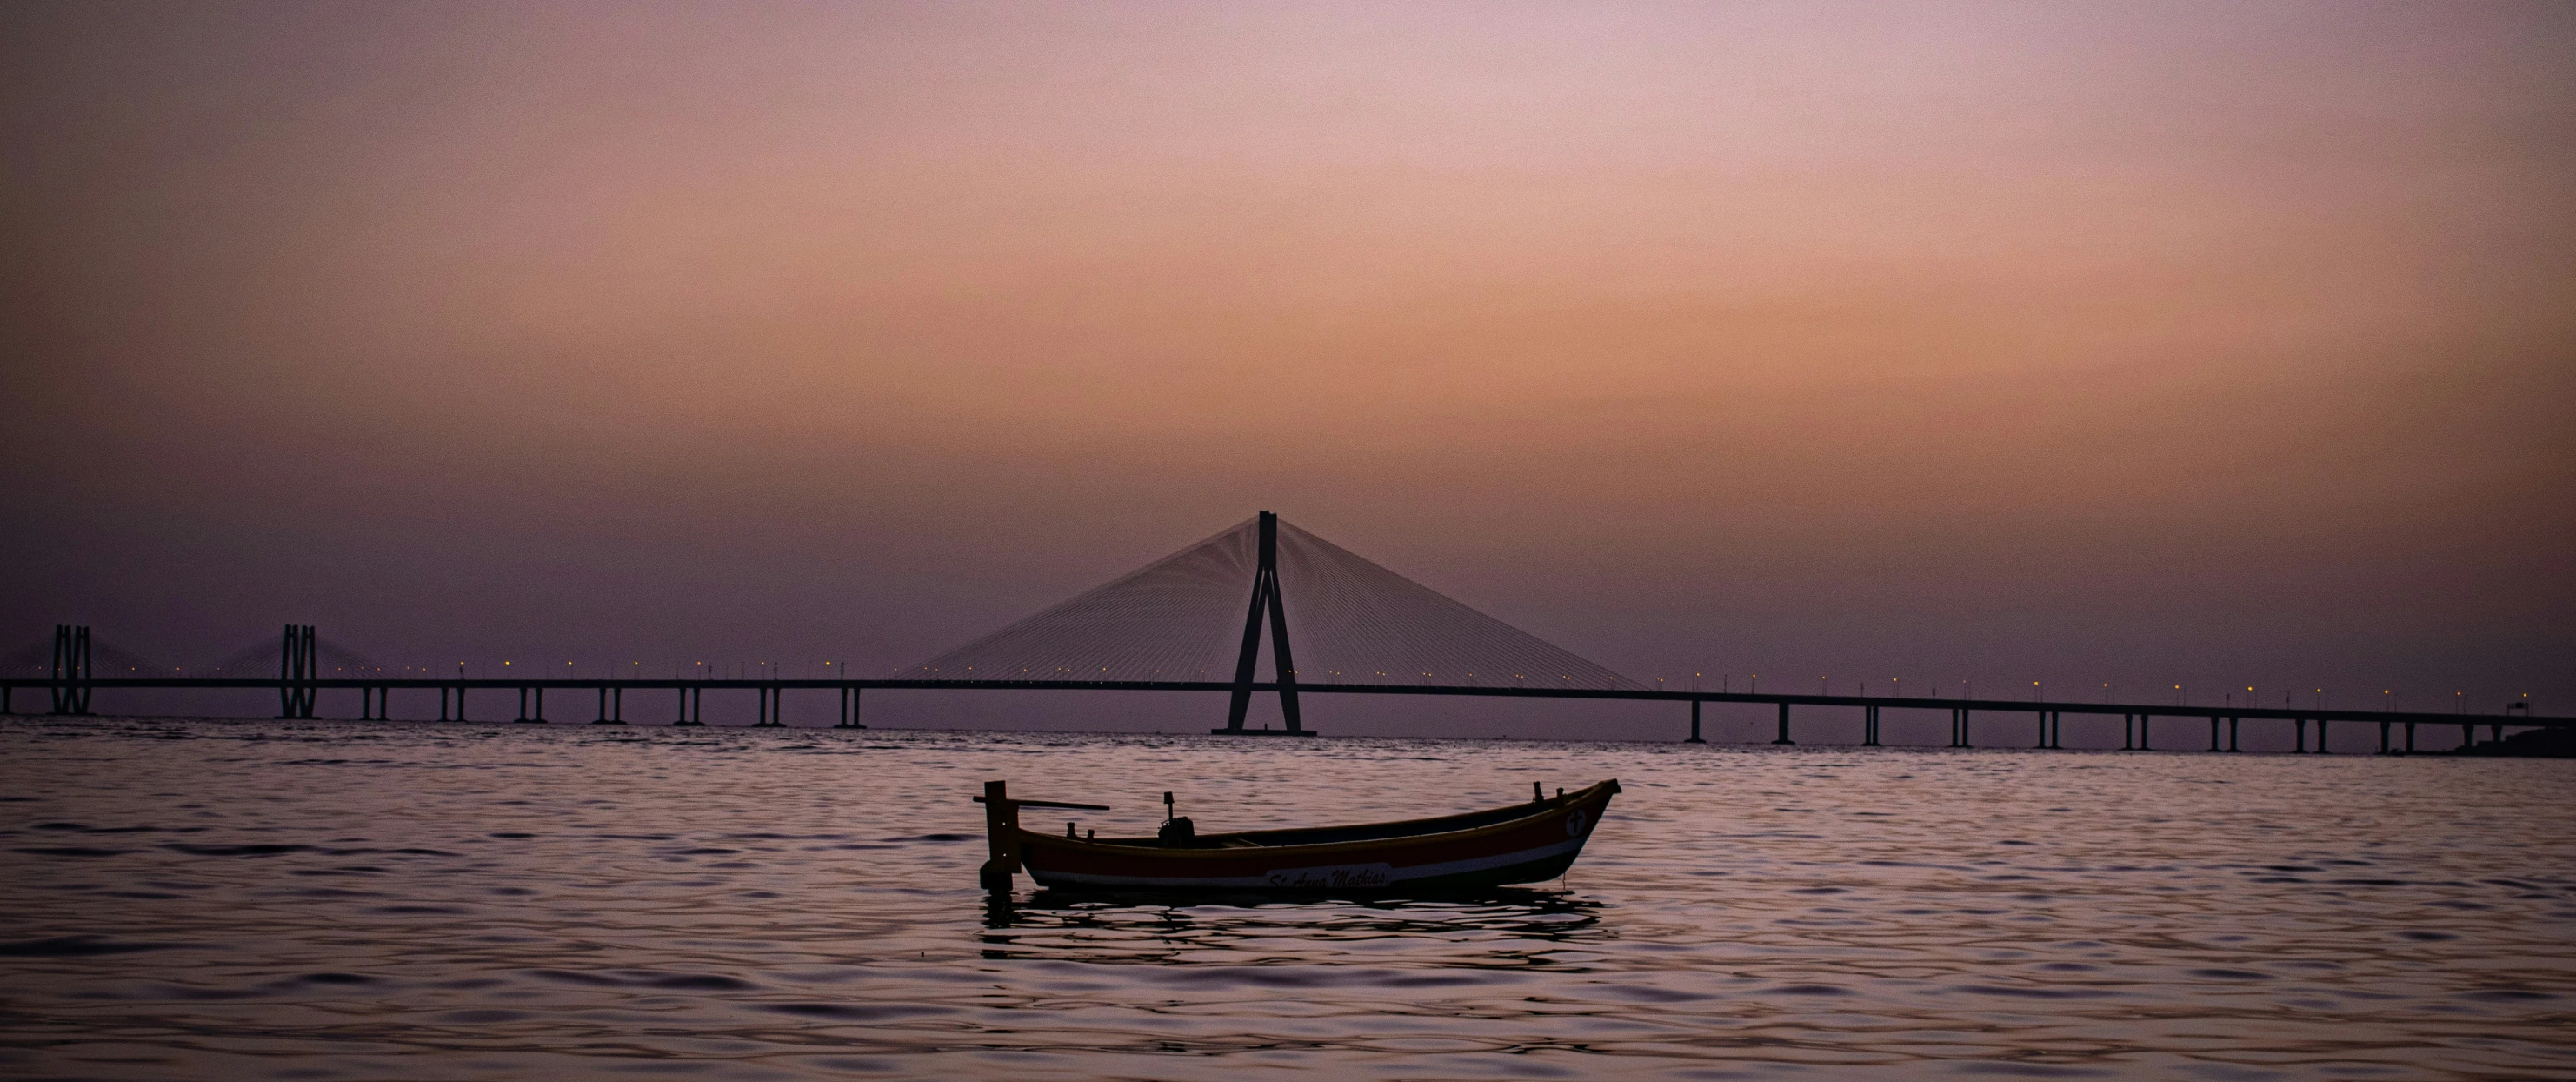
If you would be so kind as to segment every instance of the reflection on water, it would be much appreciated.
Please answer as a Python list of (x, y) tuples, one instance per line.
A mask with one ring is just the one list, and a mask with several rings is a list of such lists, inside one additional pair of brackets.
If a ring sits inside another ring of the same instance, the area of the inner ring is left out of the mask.
[[(1313, 944), (1360, 944), (1376, 940), (1404, 940), (1414, 962), (1473, 968), (1546, 967), (1566, 946), (1604, 936), (1599, 902), (1561, 891), (1498, 888), (1461, 899), (1336, 901), (1205, 900), (1159, 896), (1038, 891), (1019, 900), (987, 900), (984, 957), (996, 959), (1050, 959), (1102, 963), (1272, 965), (1304, 963)], [(1281, 949), (1269, 957), (1249, 956), (1264, 941)]]
[[(10, 720), (0, 736), (0, 1075), (92, 1078), (985, 1077), (1723, 1078), (1972, 1075), (2237, 1079), (2576, 1077), (2576, 765), (2568, 762), (1341, 740), (1303, 741), (322, 723)], [(1228, 829), (1404, 817), (1520, 801), (1532, 780), (1568, 787), (1615, 775), (1626, 789), (1566, 881), (1461, 898), (1276, 902), (1028, 891), (997, 903), (976, 891), (982, 781), (1007, 777), (1016, 793), (1118, 804), (1083, 823), (1107, 833), (1148, 833), (1170, 788), (1203, 824)]]

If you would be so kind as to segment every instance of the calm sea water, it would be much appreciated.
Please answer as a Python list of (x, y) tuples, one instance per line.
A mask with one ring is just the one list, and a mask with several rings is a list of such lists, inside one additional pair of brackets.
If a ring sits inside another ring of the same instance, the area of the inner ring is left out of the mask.
[[(2576, 1057), (2576, 763), (2296, 756), (1795, 749), (1402, 740), (1222, 741), (1207, 738), (348, 723), (11, 719), (0, 740), (0, 1074), (26, 1078), (819, 1078), (865, 1076), (1056, 1078), (1732, 1078), (1979, 1075), (2238, 1079), (2573, 1077)], [(974, 790), (996, 777), (1022, 795), (1116, 804), (1084, 826), (1147, 832), (1168, 788), (1204, 830), (1399, 817), (1494, 805), (1609, 776), (1627, 788), (1567, 880), (1469, 901), (1138, 904), (1021, 891), (994, 906), (973, 885), (984, 847)]]

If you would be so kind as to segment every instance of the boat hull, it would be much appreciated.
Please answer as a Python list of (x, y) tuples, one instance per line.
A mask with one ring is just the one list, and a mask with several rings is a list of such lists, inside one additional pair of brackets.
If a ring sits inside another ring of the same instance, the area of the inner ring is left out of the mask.
[(1216, 836), (1197, 848), (1165, 848), (1145, 839), (1089, 841), (1020, 830), (1019, 844), (1022, 867), (1044, 888), (1073, 889), (1342, 894), (1447, 892), (1547, 880), (1562, 876), (1578, 856), (1619, 787), (1610, 780), (1572, 794), (1515, 807), (1419, 822), (1422, 832), (1297, 844), (1299, 839), (1402, 831), (1415, 824), (1385, 824)]

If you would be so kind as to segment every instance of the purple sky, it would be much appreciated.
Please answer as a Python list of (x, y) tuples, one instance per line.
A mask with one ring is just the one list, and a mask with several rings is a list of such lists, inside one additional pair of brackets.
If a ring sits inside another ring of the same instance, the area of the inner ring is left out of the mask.
[[(295, 620), (393, 664), (842, 662), (889, 673), (1265, 509), (1629, 676), (1833, 686), (2089, 689), (2197, 701), (2328, 687), (2339, 704), (2576, 706), (2576, 11), (2565, 5), (389, 5), (15, 4), (0, 11), (8, 511), (0, 520), (5, 647), (72, 621), (170, 664), (208, 663)], [(950, 700), (887, 703), (887, 724), (1192, 725), (1220, 706)], [(1630, 714), (1520, 710), (1495, 732), (1647, 733)], [(1482, 714), (1374, 712), (1375, 731), (1466, 731)]]

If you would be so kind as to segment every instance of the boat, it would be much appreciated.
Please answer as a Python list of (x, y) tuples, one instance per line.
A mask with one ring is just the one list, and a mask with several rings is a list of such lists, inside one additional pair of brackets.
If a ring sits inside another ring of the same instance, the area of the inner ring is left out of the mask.
[(1600, 822), (1620, 784), (1614, 779), (1548, 797), (1534, 782), (1531, 802), (1427, 819), (1295, 829), (1199, 834), (1190, 819), (1169, 813), (1172, 795), (1166, 792), (1167, 817), (1156, 837), (1077, 837), (1070, 822), (1063, 836), (1021, 826), (1020, 811), (1035, 808), (1109, 810), (1103, 805), (1011, 798), (1003, 781), (988, 782), (976, 801), (986, 805), (990, 858), (981, 868), (980, 881), (988, 891), (1007, 893), (1022, 869), (1041, 887), (1057, 889), (1315, 894), (1436, 893), (1542, 881), (1563, 876)]

